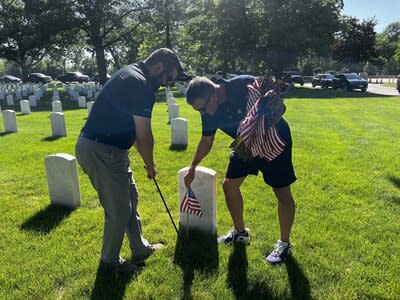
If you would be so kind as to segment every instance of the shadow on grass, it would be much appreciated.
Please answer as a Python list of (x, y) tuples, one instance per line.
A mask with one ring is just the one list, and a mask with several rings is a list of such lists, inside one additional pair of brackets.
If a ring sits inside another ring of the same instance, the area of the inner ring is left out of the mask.
[(176, 244), (174, 256), (174, 263), (182, 269), (183, 273), (183, 293), (181, 299), (192, 299), (191, 291), (191, 287), (193, 283), (195, 270), (204, 274), (210, 274), (218, 270), (219, 261), (217, 239), (216, 235), (207, 234), (200, 231), (191, 229), (188, 233), (180, 227), (180, 234), (183, 240), (182, 242), (178, 237)]
[(330, 88), (328, 89), (322, 89), (318, 88), (314, 89), (303, 87), (296, 87), (291, 89), (285, 97), (286, 99), (295, 98), (309, 98), (314, 100), (317, 99), (333, 99), (338, 98), (338, 100), (346, 98), (358, 98), (362, 99), (371, 98), (389, 98), (394, 96), (383, 95), (366, 92), (357, 91), (353, 91), (349, 92), (338, 89), (339, 90), (334, 90)]
[(1, 132), (0, 135), (0, 137), (15, 133), (17, 132)]
[(187, 145), (170, 145), (169, 150), (172, 151), (181, 152), (186, 150), (187, 149)]
[[(248, 264), (246, 250), (246, 246), (241, 244), (237, 244), (233, 246), (233, 251), (229, 257), (228, 268), (228, 286), (232, 289), (235, 299), (284, 299), (285, 297), (273, 295), (265, 281), (257, 280), (254, 282), (249, 282), (247, 276), (248, 268)], [(311, 299), (310, 286), (307, 278), (294, 257), (290, 256), (285, 262), (291, 293), (290, 299), (303, 299), (307, 300)]]
[(227, 283), (229, 287), (233, 292), (235, 299), (279, 299), (273, 296), (268, 286), (265, 282), (252, 282), (249, 284), (247, 276), (248, 268), (248, 263), (246, 249), (246, 245), (240, 244), (233, 244), (233, 250), (229, 258), (228, 267), (228, 274)]
[(119, 300), (124, 298), (124, 296), (127, 284), (131, 281), (134, 276), (136, 276), (136, 273), (127, 273), (125, 274), (121, 273), (119, 274), (109, 269), (105, 268), (100, 264), (99, 264), (96, 275), (96, 277), (93, 288), (91, 294), (90, 299), (94, 300), (101, 299)]
[(304, 300), (312, 299), (309, 281), (304, 273), (300, 267), (297, 261), (293, 256), (289, 256), (285, 263), (288, 275), (289, 282), (291, 290), (292, 298), (295, 299), (306, 299)]
[(57, 140), (64, 137), (60, 136), (48, 136), (41, 139), (42, 142), (51, 142)]
[(393, 176), (389, 176), (388, 179), (392, 182), (395, 187), (400, 188), (400, 178)]
[(40, 233), (48, 233), (60, 224), (62, 220), (69, 216), (73, 209), (67, 207), (50, 204), (49, 206), (32, 216), (28, 219), (22, 224), (21, 223), (20, 229), (28, 231), (32, 231)]

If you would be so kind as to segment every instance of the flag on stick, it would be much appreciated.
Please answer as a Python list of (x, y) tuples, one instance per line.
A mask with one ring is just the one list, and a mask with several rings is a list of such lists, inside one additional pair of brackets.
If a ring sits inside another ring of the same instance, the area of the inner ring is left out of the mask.
[(202, 217), (203, 216), (203, 212), (201, 208), (200, 203), (193, 192), (190, 187), (189, 187), (183, 199), (181, 204), (180, 209), (181, 212), (186, 213), (200, 217)]

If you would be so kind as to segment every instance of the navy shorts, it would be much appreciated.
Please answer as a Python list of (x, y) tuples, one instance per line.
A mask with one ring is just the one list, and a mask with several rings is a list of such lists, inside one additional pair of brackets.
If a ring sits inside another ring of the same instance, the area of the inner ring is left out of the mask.
[(277, 124), (277, 128), (280, 135), (286, 142), (285, 148), (281, 154), (270, 162), (258, 157), (248, 161), (239, 160), (237, 153), (232, 152), (226, 174), (226, 178), (232, 179), (245, 177), (248, 175), (257, 175), (259, 171), (261, 171), (265, 182), (272, 187), (276, 188), (280, 188), (288, 186), (296, 181), (296, 178), (292, 162), (292, 141), (289, 127), (285, 120), (281, 119)]

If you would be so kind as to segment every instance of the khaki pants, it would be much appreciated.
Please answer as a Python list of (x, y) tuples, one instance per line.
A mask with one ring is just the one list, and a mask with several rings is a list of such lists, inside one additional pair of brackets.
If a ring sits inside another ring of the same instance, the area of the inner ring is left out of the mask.
[(125, 231), (128, 237), (130, 247), (135, 256), (139, 256), (148, 251), (149, 242), (141, 236), (142, 230), (140, 216), (137, 209), (138, 197), (137, 189), (129, 165), (128, 150), (124, 150), (108, 145), (96, 142), (80, 136), (76, 145), (76, 156), (79, 163), (83, 170), (89, 177), (98, 194), (100, 202), (105, 212), (103, 240), (101, 255), (101, 262), (117, 262), (122, 244)]

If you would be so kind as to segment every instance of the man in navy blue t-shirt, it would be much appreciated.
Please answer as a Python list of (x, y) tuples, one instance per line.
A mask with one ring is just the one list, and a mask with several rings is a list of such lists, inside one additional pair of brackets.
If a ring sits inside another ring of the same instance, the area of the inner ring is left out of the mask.
[[(243, 211), (243, 200), (240, 190), (240, 186), (248, 175), (257, 175), (260, 170), (263, 175), (265, 183), (271, 186), (278, 200), (278, 213), (280, 225), (280, 238), (277, 242), (273, 251), (266, 255), (266, 260), (274, 264), (283, 262), (291, 252), (289, 237), (295, 214), (295, 204), (291, 193), (290, 186), (296, 179), (292, 163), (292, 141), (289, 127), (285, 120), (280, 115), (271, 128), (271, 142), (267, 138), (261, 148), (271, 152), (262, 157), (257, 156), (250, 159), (243, 159), (236, 150), (232, 152), (223, 185), (226, 202), (235, 227), (225, 235), (219, 238), (218, 242), (228, 244), (239, 243), (250, 244), (249, 230), (244, 226)], [(210, 151), (212, 147), (216, 131), (220, 129), (234, 139), (238, 138), (238, 129), (253, 107), (250, 99), (257, 84), (257, 78), (249, 75), (241, 75), (228, 80), (220, 80), (215, 83), (204, 77), (197, 77), (190, 82), (186, 93), (187, 101), (193, 108), (201, 113), (202, 125), (202, 136), (191, 164), (184, 178), (186, 186), (190, 185), (195, 176), (195, 168)]]
[[(150, 244), (142, 235), (141, 220), (137, 210), (138, 194), (130, 166), (128, 150), (134, 145), (144, 162), (148, 178), (153, 179), (157, 175), (153, 157), (154, 142), (151, 127), (151, 116), (155, 98), (155, 93), (161, 85), (165, 86), (176, 78), (183, 70), (180, 60), (174, 52), (169, 49), (163, 48), (155, 51), (144, 61), (124, 67), (115, 73), (107, 82), (98, 96), (94, 104), (76, 145), (76, 153), (77, 159), (83, 170), (89, 177), (98, 194), (100, 202), (104, 209), (105, 214), (103, 242), (100, 261), (101, 265), (115, 270), (119, 272), (132, 272), (137, 270), (137, 264), (141, 263), (151, 255), (153, 251), (161, 248), (163, 244)], [(127, 234), (132, 254), (131, 262), (121, 259), (119, 255), (125, 233)]]

